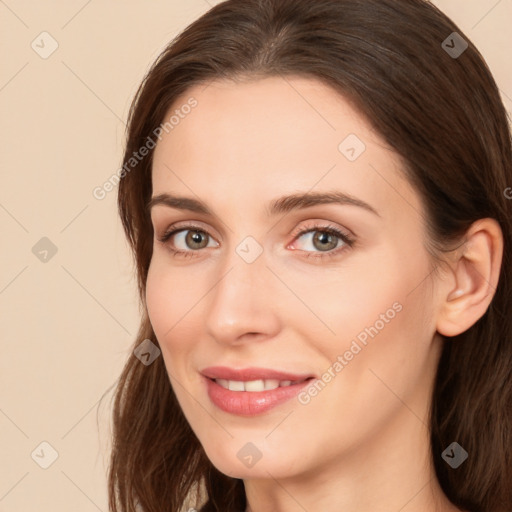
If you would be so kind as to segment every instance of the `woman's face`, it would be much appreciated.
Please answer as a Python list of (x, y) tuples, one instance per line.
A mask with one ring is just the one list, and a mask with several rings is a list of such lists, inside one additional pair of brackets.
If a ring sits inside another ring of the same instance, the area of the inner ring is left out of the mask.
[[(306, 473), (354, 454), (362, 456), (395, 433), (417, 430), (427, 423), (431, 386), (440, 351), (440, 339), (435, 335), (436, 303), (419, 196), (401, 176), (401, 161), (342, 96), (316, 80), (271, 78), (245, 83), (219, 81), (189, 89), (165, 116), (177, 115), (155, 148), (152, 179), (154, 203), (151, 213), (155, 233), (154, 248), (147, 283), (147, 308), (174, 391), (186, 417), (213, 464), (223, 473), (240, 478), (283, 478)], [(256, 368), (255, 373), (239, 374), (236, 379), (210, 368), (220, 366), (235, 370)], [(286, 389), (285, 375), (263, 374), (263, 370), (293, 374), (297, 380), (315, 377)], [(188, 202), (163, 201), (165, 194), (187, 198)], [(172, 231), (177, 231), (165, 243), (157, 240)], [(203, 374), (225, 378), (217, 384)], [(259, 381), (246, 386), (238, 381)], [(286, 196), (305, 196), (301, 201)]]

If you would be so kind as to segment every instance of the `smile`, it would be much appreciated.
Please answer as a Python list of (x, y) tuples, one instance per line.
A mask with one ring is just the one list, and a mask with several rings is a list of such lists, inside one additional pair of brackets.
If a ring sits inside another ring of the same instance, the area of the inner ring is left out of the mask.
[(214, 379), (217, 384), (226, 389), (238, 392), (242, 391), (253, 392), (258, 392), (276, 389), (280, 387), (286, 387), (304, 382), (305, 379), (301, 381), (295, 381), (285, 380), (281, 381), (273, 379), (245, 381), (240, 381), (221, 379)]

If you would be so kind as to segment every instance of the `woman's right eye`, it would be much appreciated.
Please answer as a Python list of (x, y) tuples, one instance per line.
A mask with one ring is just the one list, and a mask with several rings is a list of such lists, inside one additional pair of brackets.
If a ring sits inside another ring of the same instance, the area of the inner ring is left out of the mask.
[(166, 244), (171, 251), (176, 255), (181, 255), (192, 256), (192, 253), (205, 248), (219, 246), (215, 242), (212, 246), (208, 241), (213, 242), (213, 238), (205, 231), (194, 226), (189, 226), (187, 227), (180, 227), (179, 229), (169, 230), (159, 239), (162, 243)]

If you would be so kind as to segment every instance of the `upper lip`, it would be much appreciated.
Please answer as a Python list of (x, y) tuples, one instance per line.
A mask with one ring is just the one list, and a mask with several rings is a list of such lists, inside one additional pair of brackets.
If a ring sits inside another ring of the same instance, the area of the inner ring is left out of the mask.
[(281, 381), (302, 381), (314, 376), (310, 374), (296, 374), (265, 368), (252, 367), (241, 369), (237, 369), (221, 366), (213, 366), (205, 368), (201, 372), (201, 374), (211, 379), (222, 379), (234, 381), (242, 381), (265, 380), (273, 379)]

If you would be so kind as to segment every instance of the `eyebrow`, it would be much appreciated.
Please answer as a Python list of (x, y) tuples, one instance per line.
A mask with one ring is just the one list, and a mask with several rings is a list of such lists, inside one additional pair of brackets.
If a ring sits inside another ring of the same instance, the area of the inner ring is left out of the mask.
[[(317, 192), (300, 193), (284, 196), (271, 201), (268, 206), (266, 211), (269, 216), (288, 213), (292, 211), (311, 207), (324, 204), (328, 204), (349, 205), (359, 207), (380, 217), (378, 211), (365, 202), (349, 194), (339, 191), (332, 191), (323, 193)], [(206, 204), (193, 198), (173, 195), (166, 193), (162, 193), (151, 198), (147, 205), (148, 211), (157, 205), (164, 205), (171, 208), (190, 211), (195, 213), (213, 216), (213, 213)]]

